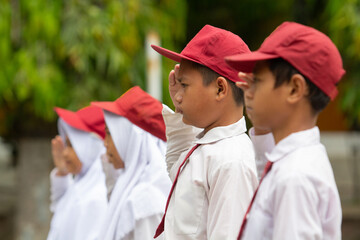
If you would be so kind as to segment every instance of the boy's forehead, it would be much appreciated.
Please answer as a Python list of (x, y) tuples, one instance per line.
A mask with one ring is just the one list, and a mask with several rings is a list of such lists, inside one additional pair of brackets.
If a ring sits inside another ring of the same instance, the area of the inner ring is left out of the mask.
[(183, 59), (185, 60), (181, 60), (180, 65), (179, 71), (179, 75), (182, 75), (187, 72), (191, 70), (194, 70), (194, 68), (191, 62), (187, 60)]
[(180, 63), (180, 69), (182, 68), (185, 69), (183, 68), (188, 68), (192, 66), (192, 62), (188, 60), (184, 59), (182, 59)]
[(268, 68), (269, 66), (267, 61), (257, 61), (255, 64), (254, 68), (253, 69), (253, 73), (256, 74)]

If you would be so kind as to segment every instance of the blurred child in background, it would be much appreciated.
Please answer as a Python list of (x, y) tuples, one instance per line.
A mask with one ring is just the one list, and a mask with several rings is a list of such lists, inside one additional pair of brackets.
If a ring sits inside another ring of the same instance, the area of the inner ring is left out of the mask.
[(105, 151), (103, 144), (104, 132), (105, 126), (102, 111), (96, 107), (90, 106), (74, 112), (59, 108), (54, 108), (59, 117), (58, 124), (58, 128), (60, 135), (55, 137), (52, 141), (52, 152), (55, 169), (50, 173), (51, 187), (51, 204), (50, 209), (54, 213), (51, 224), (47, 240), (91, 240), (99, 239), (99, 234), (100, 226), (107, 208), (105, 179), (101, 166), (100, 157)]
[(105, 145), (107, 150), (106, 155), (109, 161), (117, 171), (115, 175), (116, 181), (110, 196), (109, 206), (105, 220), (102, 226), (101, 239), (106, 240), (140, 240), (151, 239), (161, 219), (171, 183), (166, 171), (165, 160), (166, 143), (165, 128), (161, 113), (162, 107), (161, 103), (143, 91), (138, 87), (134, 87), (128, 91), (114, 102), (93, 102), (92, 104), (103, 109), (106, 125), (106, 130)]

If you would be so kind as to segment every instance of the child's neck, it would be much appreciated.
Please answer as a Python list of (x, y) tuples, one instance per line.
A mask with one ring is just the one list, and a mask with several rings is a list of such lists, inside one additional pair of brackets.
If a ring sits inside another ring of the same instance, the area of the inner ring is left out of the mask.
[(243, 116), (243, 106), (238, 106), (234, 108), (236, 109), (229, 109), (229, 108), (222, 111), (217, 120), (212, 123), (208, 126), (204, 128), (204, 133), (206, 133), (212, 129), (218, 127), (227, 126), (235, 123), (239, 121)]
[(278, 127), (272, 129), (272, 133), (274, 137), (275, 143), (276, 144), (291, 134), (294, 133), (310, 129), (316, 126), (317, 119), (317, 115), (313, 115), (311, 114), (307, 115), (303, 113), (302, 114), (294, 114), (287, 119), (286, 121), (281, 124), (278, 125)]

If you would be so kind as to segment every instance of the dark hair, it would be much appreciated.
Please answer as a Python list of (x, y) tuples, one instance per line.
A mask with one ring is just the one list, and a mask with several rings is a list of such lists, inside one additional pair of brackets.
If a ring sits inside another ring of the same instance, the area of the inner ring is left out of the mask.
[(190, 63), (191, 63), (191, 68), (192, 66), (195, 70), (199, 71), (203, 78), (203, 84), (206, 86), (210, 85), (211, 83), (219, 77), (224, 77), (230, 86), (232, 93), (234, 99), (237, 105), (238, 106), (242, 105), (244, 101), (243, 102), (244, 95), (242, 89), (238, 88), (233, 81), (228, 80), (228, 79), (216, 72), (209, 68), (205, 66), (192, 61), (186, 61)]
[(307, 96), (313, 110), (314, 114), (316, 114), (320, 112), (326, 107), (330, 100), (330, 98), (312, 82), (295, 68), (288, 62), (281, 58), (277, 58), (275, 59), (267, 60), (270, 71), (274, 74), (275, 78), (275, 82), (274, 89), (280, 86), (284, 83), (288, 83), (294, 74), (301, 74), (304, 78), (307, 84), (309, 92)]

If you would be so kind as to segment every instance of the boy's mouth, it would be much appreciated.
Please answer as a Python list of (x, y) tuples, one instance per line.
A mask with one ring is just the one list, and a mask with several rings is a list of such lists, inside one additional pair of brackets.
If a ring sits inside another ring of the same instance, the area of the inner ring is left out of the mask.
[(253, 110), (252, 107), (248, 106), (246, 106), (246, 111), (252, 111)]

